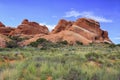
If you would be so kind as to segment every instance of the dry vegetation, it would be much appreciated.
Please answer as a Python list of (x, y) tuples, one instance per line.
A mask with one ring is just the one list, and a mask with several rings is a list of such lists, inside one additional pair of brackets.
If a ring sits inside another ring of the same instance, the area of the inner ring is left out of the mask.
[(106, 44), (92, 44), (88, 46), (80, 45), (72, 45), (74, 46), (63, 45), (59, 46), (55, 45), (52, 48), (50, 44), (48, 47), (41, 48), (43, 47), (36, 48), (32, 47), (14, 48), (8, 48), (0, 49), (0, 80), (120, 80), (120, 48), (118, 44), (118, 46)]

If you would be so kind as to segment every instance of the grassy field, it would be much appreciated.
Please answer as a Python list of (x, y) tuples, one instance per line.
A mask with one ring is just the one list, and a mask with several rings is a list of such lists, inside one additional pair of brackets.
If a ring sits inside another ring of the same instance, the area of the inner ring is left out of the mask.
[(51, 47), (47, 49), (35, 48), (31, 47), (17, 48), (11, 48), (0, 49), (0, 80), (120, 80), (120, 48), (119, 46), (115, 46), (113, 47), (108, 44), (94, 44), (87, 46), (81, 45), (67, 46), (69, 45), (58, 47)]

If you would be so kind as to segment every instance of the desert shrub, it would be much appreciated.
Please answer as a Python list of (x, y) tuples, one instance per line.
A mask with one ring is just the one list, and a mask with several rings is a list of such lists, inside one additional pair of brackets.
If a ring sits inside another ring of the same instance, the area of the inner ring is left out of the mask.
[(100, 80), (99, 75), (95, 74), (93, 75), (92, 76), (91, 80)]
[(36, 47), (38, 46), (38, 43), (36, 42), (31, 42), (29, 45), (29, 46)]
[(92, 44), (94, 43), (89, 43), (90, 46), (94, 45)]
[(22, 38), (18, 36), (9, 36), (9, 38), (17, 42), (21, 42), (22, 41), (26, 39), (24, 38)]
[[(119, 80), (120, 78), (120, 70), (119, 65), (120, 67), (120, 60), (119, 62), (120, 56), (120, 55), (118, 51), (115, 50), (120, 48), (118, 47), (117, 47), (114, 49), (110, 48), (108, 44), (104, 49), (103, 46), (98, 46), (94, 45), (90, 46), (75, 46), (77, 45), (72, 46), (68, 46), (62, 45), (62, 47), (54, 48), (52, 48), (48, 50), (41, 50), (38, 48), (32, 47), (18, 48), (13, 49), (7, 48), (5, 49), (1, 48), (0, 51), (0, 71), (1, 75), (0, 76), (0, 80), (2, 80), (1, 77), (2, 75), (4, 78), (4, 80), (48, 80), (49, 75), (53, 78), (49, 80)], [(10, 60), (12, 59), (19, 60), (20, 58), (19, 54), (17, 55), (15, 54), (20, 53), (20, 55), (22, 55), (25, 57), (24, 60), (18, 61), (13, 62), (15, 63), (3, 63), (6, 61), (4, 61), (2, 56), (4, 56), (8, 58)], [(48, 42), (43, 42), (40, 44), (37, 45), (40, 46), (44, 46), (43, 49), (48, 49), (50, 46), (55, 45), (50, 42), (46, 41)], [(87, 60), (94, 60), (93, 63), (91, 63)], [(2, 61), (2, 65), (1, 63)]]
[(32, 42), (28, 45), (34, 47), (38, 47), (39, 44), (43, 44), (47, 42), (47, 40), (43, 38), (40, 38), (34, 42)]
[(108, 58), (113, 60), (120, 59), (120, 54), (119, 53), (117, 54), (111, 54), (107, 56)]
[(67, 75), (63, 77), (63, 80), (81, 80), (81, 77), (80, 79), (81, 75), (80, 72), (78, 70), (72, 69), (71, 69)]
[(40, 44), (46, 42), (47, 42), (47, 40), (43, 38), (39, 38), (39, 40), (38, 38), (36, 42), (38, 42)]
[(35, 65), (35, 63), (32, 63), (27, 66), (27, 70), (32, 74), (35, 74), (36, 73), (36, 69), (37, 69)]
[(9, 48), (14, 48), (19, 47), (19, 46), (16, 41), (8, 41), (10, 42), (6, 42), (6, 47)]
[(115, 45), (118, 46), (120, 47), (120, 44)]
[(105, 42), (103, 43), (105, 44), (109, 44), (111, 43)]
[(39, 48), (41, 48), (41, 50), (44, 50), (52, 48), (60, 47), (60, 45), (57, 45), (57, 44), (50, 41), (45, 41), (47, 42), (44, 42), (38, 45)]
[(7, 48), (0, 48), (0, 51), (11, 51), (11, 49)]
[(43, 50), (47, 49), (51, 47), (56, 47), (56, 44), (52, 43), (52, 42), (47, 40), (43, 38), (40, 38), (34, 42), (30, 43), (29, 46), (36, 47), (38, 47), (42, 49)]
[(79, 45), (83, 45), (83, 43), (79, 41), (76, 41), (76, 44)]
[(59, 44), (66, 45), (69, 43), (65, 40), (63, 41), (56, 42)]
[(8, 42), (6, 42), (6, 47), (9, 48), (14, 48), (19, 47), (18, 42), (20, 42), (26, 39), (22, 38), (18, 37), (20, 36), (10, 36), (8, 37), (12, 40)]
[(109, 47), (112, 48), (116, 47), (116, 45), (114, 44), (110, 44)]
[(0, 54), (0, 61), (2, 61), (3, 63), (4, 60)]
[(40, 38), (34, 42), (32, 42), (27, 46), (37, 47), (41, 48), (42, 50), (52, 47), (56, 48), (54, 47), (61, 47), (63, 45), (67, 45), (69, 43), (66, 41), (62, 41), (55, 43), (54, 43), (43, 38)]
[(96, 61), (97, 59), (102, 57), (102, 56), (96, 53), (92, 52), (93, 53), (89, 53), (85, 55), (86, 58), (91, 61), (92, 59), (92, 61)]

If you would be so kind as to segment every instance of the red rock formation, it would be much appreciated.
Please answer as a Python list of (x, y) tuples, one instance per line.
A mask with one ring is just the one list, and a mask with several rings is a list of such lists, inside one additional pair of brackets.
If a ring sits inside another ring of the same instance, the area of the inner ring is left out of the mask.
[(64, 20), (65, 19), (61, 19), (58, 23), (59, 24), (55, 27), (56, 28), (52, 30), (52, 33), (57, 33), (61, 31), (66, 30), (72, 26), (73, 22)]
[(8, 36), (10, 32), (14, 30), (14, 28), (8, 27), (0, 27), (0, 34), (2, 34)]
[(21, 24), (29, 24), (29, 23), (28, 19), (24, 19)]
[(35, 22), (30, 22), (26, 19), (24, 20), (23, 21), (15, 30), (10, 33), (10, 35), (14, 36), (17, 35), (25, 34), (26, 35), (30, 35), (43, 34), (48, 34), (48, 32), (49, 32), (47, 27), (46, 26), (42, 26)]
[(7, 35), (8, 36), (10, 32), (14, 30), (14, 28), (8, 27), (6, 27), (1, 21), (0, 23), (0, 34)]
[(0, 49), (1, 47), (4, 48), (6, 47), (6, 42), (11, 40), (6, 36), (1, 34), (0, 35)]
[(0, 23), (0, 27), (5, 27), (5, 26), (1, 21)]
[[(20, 42), (20, 45), (25, 46), (23, 45), (27, 45), (32, 42), (35, 41), (40, 38), (44, 38), (53, 42), (57, 42), (66, 40), (70, 44), (75, 44), (76, 42), (77, 41), (82, 42), (84, 44), (95, 43), (93, 42), (97, 43), (104, 42), (112, 43), (108, 36), (108, 32), (101, 29), (100, 26), (99, 22), (96, 21), (91, 19), (85, 18), (81, 18), (75, 21), (76, 22), (71, 21), (67, 21), (63, 19), (59, 21), (57, 25), (52, 31), (52, 32), (49, 33), (48, 28), (45, 26), (39, 25), (39, 24), (35, 22), (31, 22), (26, 19), (22, 21), (22, 22), (16, 29), (8, 27), (4, 27), (6, 26), (4, 24), (0, 22), (0, 34), (6, 35), (9, 36), (7, 35), (15, 36), (26, 37), (29, 39), (22, 42)], [(3, 40), (1, 37), (1, 41)]]
[(67, 40), (69, 44), (75, 44), (77, 40), (78, 41), (84, 43), (82, 44), (87, 44), (95, 42), (96, 43), (105, 42), (112, 43), (108, 36), (108, 32), (101, 29), (100, 30), (100, 26), (99, 22), (98, 22), (94, 20), (85, 18), (81, 18), (75, 21), (76, 22), (67, 21), (63, 19), (59, 21), (57, 25), (52, 31), (49, 35), (46, 35), (38, 37), (33, 37), (32, 39), (24, 41), (24, 43), (28, 43), (25, 45), (29, 44), (29, 42), (35, 41), (39, 38), (44, 38), (53, 42), (57, 42), (66, 40), (66, 42)]
[[(108, 32), (101, 29), (100, 30), (100, 26), (99, 22), (96, 21), (91, 19), (85, 18), (81, 18), (79, 19), (74, 22), (64, 20), (60, 20), (58, 24), (55, 28), (51, 33), (52, 33), (51, 35), (53, 36), (52, 34), (54, 33), (55, 33), (57, 34), (55, 35), (60, 35), (58, 34), (57, 33), (63, 33), (63, 32), (60, 31), (64, 31), (64, 33), (64, 34), (68, 34), (65, 32), (65, 30), (75, 32), (72, 34), (76, 34), (81, 36), (85, 38), (85, 40), (86, 38), (88, 42), (87, 42), (84, 40), (78, 40), (81, 42), (85, 44), (87, 43), (88, 44), (92, 42), (107, 42), (112, 43), (108, 36)], [(70, 42), (69, 40), (71, 40), (66, 38), (67, 41)], [(77, 40), (75, 37), (74, 40), (74, 41), (78, 41)], [(56, 40), (52, 40), (50, 41), (54, 41)], [(70, 35), (69, 37), (71, 37)], [(55, 39), (57, 39), (56, 37)], [(74, 43), (76, 42), (72, 42)]]

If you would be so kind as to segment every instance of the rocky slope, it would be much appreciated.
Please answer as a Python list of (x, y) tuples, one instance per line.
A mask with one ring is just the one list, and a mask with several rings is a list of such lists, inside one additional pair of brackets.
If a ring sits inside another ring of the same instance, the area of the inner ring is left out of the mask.
[(0, 21), (0, 34), (8, 36), (17, 36), (28, 37), (28, 39), (21, 42), (20, 41), (20, 45), (25, 46), (23, 45), (28, 45), (30, 43), (35, 41), (40, 38), (44, 38), (50, 41), (55, 42), (64, 41), (64, 40), (68, 41), (69, 44), (75, 44), (76, 42), (77, 41), (82, 42), (84, 44), (94, 43), (98, 43), (103, 42), (111, 43), (113, 42), (109, 39), (108, 34), (108, 32), (101, 29), (100, 27), (100, 23), (94, 20), (86, 18), (81, 18), (74, 21), (69, 21), (62, 19), (60, 20), (54, 29), (50, 32), (49, 31), (47, 27), (45, 26), (39, 25), (39, 24), (35, 22), (31, 22), (26, 19), (22, 21), (22, 22), (17, 28), (13, 28), (7, 27), (2, 23)]

